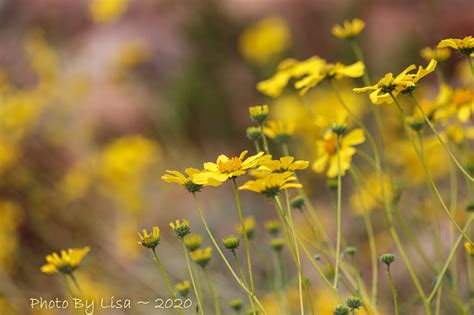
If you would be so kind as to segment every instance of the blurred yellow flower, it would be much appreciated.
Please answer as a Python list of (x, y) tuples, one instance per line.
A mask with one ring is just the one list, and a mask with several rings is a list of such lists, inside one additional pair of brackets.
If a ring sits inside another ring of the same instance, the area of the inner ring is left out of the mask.
[(257, 106), (252, 106), (247, 110), (249, 110), (250, 118), (253, 122), (262, 123), (267, 119), (269, 111), (269, 109), (268, 105), (255, 105)]
[(266, 126), (264, 128), (264, 132), (266, 136), (270, 138), (274, 141), (279, 144), (283, 143), (287, 143), (290, 138), (293, 134), (295, 129), (295, 124), (291, 122), (286, 122), (279, 120), (272, 120), (267, 122)]
[(263, 64), (273, 61), (278, 57), (282, 55), (284, 51), (289, 48), (291, 40), (291, 33), (285, 20), (279, 17), (269, 17), (260, 21), (256, 24), (247, 28), (240, 37), (239, 42), (239, 49), (244, 58), (250, 62), (258, 64)]
[[(362, 215), (365, 210), (369, 212), (373, 210), (382, 205), (383, 200), (382, 198), (383, 194), (382, 189), (380, 178), (378, 174), (371, 173), (367, 176), (364, 176), (364, 180), (360, 184), (357, 191), (356, 187), (354, 192), (350, 198), (351, 207), (354, 213), (358, 215)], [(392, 200), (393, 196), (393, 192), (390, 180), (384, 173), (383, 175), (383, 184), (387, 200)]]
[(442, 107), (435, 114), (436, 119), (445, 119), (451, 116), (456, 116), (459, 121), (465, 123), (469, 121), (474, 110), (474, 91), (466, 88), (456, 88), (458, 89), (451, 90), (450, 99), (447, 105)]
[(473, 243), (469, 242), (465, 242), (464, 245), (466, 251), (470, 256), (474, 256), (474, 247)]
[(202, 267), (205, 267), (210, 261), (212, 257), (212, 249), (211, 247), (207, 247), (203, 249), (197, 249), (195, 250), (190, 252), (191, 259), (197, 264)]
[(15, 258), (15, 254), (18, 244), (18, 236), (16, 231), (23, 219), (23, 211), (17, 204), (9, 200), (0, 200), (0, 270), (10, 270), (13, 266)]
[(119, 79), (123, 78), (128, 72), (132, 68), (137, 65), (142, 64), (147, 61), (150, 57), (150, 50), (146, 42), (142, 40), (133, 40), (125, 43), (119, 48), (113, 64), (115, 77)]
[(262, 170), (274, 173), (278, 173), (293, 172), (297, 170), (302, 170), (307, 168), (309, 164), (309, 161), (299, 160), (295, 161), (293, 156), (286, 156), (279, 159), (280, 160), (275, 160), (269, 159), (263, 160), (257, 170)]
[(474, 51), (474, 39), (472, 36), (468, 36), (461, 39), (456, 39), (450, 38), (442, 40), (441, 40), (437, 46), (439, 48), (444, 48), (448, 47), (454, 49), (467, 56), (470, 56)]
[(302, 188), (302, 185), (296, 182), (296, 178), (292, 172), (284, 172), (282, 173), (271, 173), (267, 175), (262, 178), (257, 179), (248, 181), (238, 188), (241, 190), (248, 190), (263, 194), (269, 198), (273, 198), (278, 195), (280, 191), (285, 190), (291, 188)]
[(130, 0), (91, 0), (89, 6), (90, 15), (93, 21), (97, 23), (101, 23), (112, 22), (116, 20), (127, 11), (129, 4)]
[[(313, 170), (317, 173), (323, 173), (327, 168), (327, 176), (332, 179), (338, 175), (338, 159), (336, 143), (338, 135), (329, 129), (323, 134), (323, 139), (316, 142), (317, 152), (317, 158), (312, 166)], [(339, 141), (341, 176), (345, 175), (345, 173), (350, 167), (352, 157), (356, 152), (354, 146), (363, 143), (365, 140), (365, 136), (363, 130), (359, 128), (357, 128), (342, 136)]]
[(80, 198), (85, 195), (87, 191), (92, 184), (93, 177), (93, 173), (92, 166), (85, 162), (81, 162), (73, 166), (66, 174), (62, 179), (59, 184), (59, 188), (62, 194), (66, 200), (74, 200)]
[(393, 103), (392, 94), (394, 98), (400, 93), (409, 93), (416, 87), (416, 83), (422, 78), (435, 70), (437, 64), (436, 60), (432, 59), (426, 68), (419, 66), (417, 73), (409, 73), (417, 68), (415, 65), (411, 65), (394, 78), (393, 73), (388, 73), (374, 85), (361, 88), (354, 88), (353, 91), (358, 92), (364, 92), (371, 91), (370, 98), (373, 104)]
[(243, 151), (239, 157), (228, 157), (225, 155), (219, 155), (215, 164), (211, 162), (204, 163), (204, 170), (200, 173), (194, 175), (193, 182), (200, 184), (205, 184), (210, 181), (216, 181), (222, 183), (229, 179), (244, 175), (248, 169), (251, 169), (257, 167), (264, 153), (262, 152), (244, 159), (248, 151)]
[(141, 235), (139, 232), (138, 235), (140, 239), (138, 243), (147, 248), (154, 249), (157, 247), (160, 241), (160, 230), (158, 227), (154, 226), (152, 229), (151, 233), (148, 233), (146, 229), (143, 229)]
[(81, 249), (74, 249), (62, 250), (60, 255), (54, 251), (52, 254), (46, 256), (46, 261), (49, 262), (41, 267), (41, 271), (48, 274), (51, 274), (59, 272), (66, 274), (72, 273), (79, 265), (84, 257), (91, 249), (87, 246)]
[[(249, 216), (249, 217), (244, 218), (243, 224), (244, 226), (245, 232), (247, 236), (249, 239), (253, 238), (253, 236), (255, 229), (256, 225), (256, 221), (254, 217), (253, 216)], [(240, 224), (236, 224), (235, 229), (239, 234), (243, 235), (242, 226), (242, 224), (238, 223)]]
[(344, 21), (342, 25), (334, 25), (332, 29), (331, 28), (331, 33), (336, 37), (340, 39), (350, 39), (355, 37), (364, 29), (365, 25), (364, 21), (358, 18), (356, 18), (351, 21), (347, 20)]
[(203, 186), (217, 186), (221, 184), (221, 183), (210, 178), (203, 184), (198, 184), (193, 181), (195, 175), (200, 173), (201, 171), (197, 169), (193, 168), (186, 168), (185, 170), (186, 176), (180, 172), (175, 170), (166, 170), (166, 174), (161, 177), (165, 182), (172, 183), (176, 183), (185, 187), (186, 190), (192, 193), (200, 191)]
[(450, 57), (451, 53), (449, 49), (445, 48), (436, 48), (438, 47), (433, 48), (429, 47), (424, 47), (420, 52), (421, 57), (428, 61), (428, 62), (433, 59), (439, 62), (447, 60)]

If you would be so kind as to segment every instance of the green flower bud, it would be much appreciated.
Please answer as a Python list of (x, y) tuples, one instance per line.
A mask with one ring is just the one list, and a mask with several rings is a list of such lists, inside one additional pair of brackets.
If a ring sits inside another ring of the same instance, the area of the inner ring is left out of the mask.
[(265, 222), (265, 228), (271, 235), (276, 236), (279, 234), (280, 230), (280, 223), (276, 220), (270, 220)]
[(357, 247), (353, 246), (349, 246), (345, 249), (345, 253), (349, 256), (352, 257), (356, 254), (357, 250)]
[(291, 205), (292, 207), (297, 209), (302, 210), (302, 209), (305, 204), (305, 200), (303, 196), (297, 196), (291, 200)]
[(334, 310), (334, 315), (348, 315), (350, 311), (350, 309), (348, 307), (341, 305), (337, 306), (336, 306)]
[(189, 234), (185, 236), (184, 235), (183, 242), (185, 246), (188, 251), (193, 251), (201, 247), (202, 243), (202, 237), (198, 234)]
[(230, 235), (225, 237), (222, 239), (222, 242), (225, 248), (230, 250), (234, 250), (238, 248), (240, 244), (240, 239), (238, 236), (234, 235)]
[(280, 252), (283, 248), (285, 243), (284, 239), (280, 238), (274, 238), (276, 239), (272, 239), (270, 243), (271, 248), (277, 252)]
[(262, 135), (262, 132), (260, 128), (258, 127), (248, 127), (246, 131), (246, 135), (249, 140), (256, 141), (260, 139)]
[(362, 307), (362, 302), (360, 298), (355, 296), (351, 296), (353, 297), (349, 297), (346, 301), (347, 306), (351, 309), (353, 310), (360, 309), (358, 308)]
[(190, 282), (186, 280), (181, 282), (180, 282), (175, 285), (175, 288), (178, 293), (183, 297), (187, 297), (190, 291)]
[(385, 264), (386, 264), (388, 268), (394, 261), (395, 260), (395, 256), (393, 254), (389, 253), (385, 254), (384, 254), (379, 257), (380, 261)]
[(242, 309), (243, 303), (241, 299), (237, 298), (238, 299), (233, 299), (228, 302), (228, 305), (234, 310), (238, 312)]

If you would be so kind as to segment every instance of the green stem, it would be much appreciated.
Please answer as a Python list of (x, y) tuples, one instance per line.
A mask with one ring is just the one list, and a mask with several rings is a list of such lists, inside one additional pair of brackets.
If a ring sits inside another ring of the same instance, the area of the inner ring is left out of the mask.
[(438, 291), (436, 303), (435, 310), (435, 315), (439, 315), (440, 313), (441, 304), (442, 294), (442, 287), (440, 287), (439, 291)]
[(471, 72), (474, 76), (474, 64), (473, 64), (470, 56), (466, 56), (468, 60), (469, 65), (471, 70)]
[(257, 141), (259, 140), (254, 140), (255, 150), (256, 148), (256, 153), (259, 153), (261, 151), (259, 142)]
[(274, 280), (274, 284), (276, 291), (280, 297), (279, 302), (280, 314), (285, 315), (287, 311), (286, 300), (285, 293), (284, 295), (283, 278), (283, 265), (281, 260), (282, 260), (281, 256), (279, 252), (274, 252), (273, 256), (275, 263), (275, 270), (274, 275), (275, 279)]
[(395, 310), (395, 315), (398, 315), (398, 306), (397, 295), (397, 291), (394, 283), (392, 277), (389, 265), (387, 268), (387, 272), (391, 286), (392, 292), (393, 301)]
[(67, 290), (69, 294), (72, 298), (75, 298), (75, 296), (73, 292), (67, 277), (67, 274), (63, 273), (62, 275), (63, 275), (64, 280)]
[[(358, 42), (356, 38), (354, 38), (350, 40), (350, 43), (357, 60), (363, 62), (365, 66), (365, 62), (363, 56), (362, 51)], [(364, 69), (363, 82), (365, 86), (367, 86), (371, 85), (370, 79), (367, 72), (367, 68)]]
[(207, 269), (204, 267), (202, 268), (204, 275), (205, 279), (207, 283), (210, 293), (212, 297), (215, 309), (216, 315), (220, 315), (220, 307), (218, 299), (211, 281), (210, 280)]
[(244, 283), (242, 279), (239, 278), (232, 267), (220, 248), (208, 226), (207, 222), (204, 217), (202, 210), (198, 202), (196, 194), (192, 193), (195, 204), (197, 208), (203, 224), (207, 233), (211, 240), (221, 257), (224, 261), (227, 267), (236, 281), (249, 297), (251, 297), (263, 314), (267, 314), (256, 295), (251, 292)]
[(69, 275), (78, 291), (81, 297), (82, 295), (83, 297), (83, 293), (81, 288), (76, 278), (73, 273), (70, 273)]
[(198, 306), (199, 312), (202, 315), (204, 315), (204, 311), (203, 309), (201, 300), (194, 276), (190, 262), (188, 253), (186, 248), (184, 244), (184, 242), (181, 242), (185, 257), (189, 275), (190, 277), (193, 288), (196, 298)]
[(264, 132), (264, 127), (262, 122), (260, 125), (260, 130), (261, 130), (263, 146), (265, 151), (265, 153), (269, 154), (270, 152), (266, 136)]
[(289, 156), (289, 152), (288, 145), (287, 143), (282, 143), (281, 146), (281, 148), (283, 156)]
[[(232, 254), (237, 267), (237, 269), (245, 285), (245, 286), (249, 287), (248, 286), (245, 275), (241, 266), (240, 262), (236, 253), (235, 250), (231, 250)], [(248, 295), (249, 302), (252, 308), (253, 310), (254, 308), (254, 303), (252, 299)]]
[(337, 289), (339, 274), (340, 257), (342, 232), (341, 222), (342, 210), (342, 191), (341, 168), (340, 145), (340, 136), (337, 136), (336, 143), (336, 149), (338, 169), (337, 180), (338, 187), (337, 188), (337, 201), (336, 224), (337, 232), (336, 249), (336, 253), (335, 272), (333, 285), (335, 289)]

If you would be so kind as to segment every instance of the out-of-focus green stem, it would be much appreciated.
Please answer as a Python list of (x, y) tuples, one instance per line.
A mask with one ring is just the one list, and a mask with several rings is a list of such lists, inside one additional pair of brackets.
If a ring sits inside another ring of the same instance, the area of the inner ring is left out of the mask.
[(341, 249), (342, 227), (341, 228), (342, 196), (341, 164), (340, 147), (340, 137), (338, 134), (336, 141), (337, 167), (338, 171), (337, 178), (337, 198), (336, 221), (337, 236), (336, 243), (336, 252), (335, 271), (333, 285), (336, 290), (337, 288), (339, 275), (340, 253)]
[(218, 299), (211, 281), (207, 270), (204, 266), (202, 269), (204, 274), (205, 279), (207, 283), (209, 290), (210, 293), (212, 297), (215, 309), (215, 313), (216, 315), (220, 315), (220, 307)]
[(191, 281), (195, 295), (198, 306), (199, 312), (202, 315), (204, 315), (204, 311), (203, 309), (201, 300), (194, 276), (190, 262), (188, 253), (186, 248), (184, 244), (184, 242), (181, 242), (185, 257), (187, 265), (188, 271)]

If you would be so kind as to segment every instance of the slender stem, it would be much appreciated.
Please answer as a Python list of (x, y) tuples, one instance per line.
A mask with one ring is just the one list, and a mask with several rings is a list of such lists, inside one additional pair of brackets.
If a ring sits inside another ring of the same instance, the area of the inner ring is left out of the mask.
[[(246, 232), (243, 214), (240, 201), (239, 192), (235, 178), (232, 178), (232, 182), (236, 204), (238, 214), (242, 231), (247, 259), (247, 263), (249, 280), (252, 294), (255, 295), (255, 290), (253, 276), (252, 265), (251, 260), (249, 243), (248, 236)], [(255, 308), (254, 311), (255, 313)]]
[[(231, 251), (239, 273), (246, 287), (247, 286), (248, 288), (248, 283), (247, 283), (245, 275), (241, 266), (241, 264), (235, 251), (236, 250), (233, 250)], [(252, 307), (253, 310), (254, 308), (254, 303), (250, 296), (248, 296), (249, 302)]]
[[(365, 66), (365, 62), (363, 56), (362, 51), (359, 44), (357, 40), (357, 38), (354, 38), (350, 40), (350, 43), (357, 60), (363, 62)], [(363, 78), (363, 82), (365, 86), (367, 86), (371, 85), (369, 76), (367, 72), (367, 68), (365, 68)]]
[(210, 293), (212, 297), (215, 309), (216, 315), (220, 315), (220, 307), (217, 295), (216, 294), (208, 273), (207, 269), (204, 267), (202, 268), (204, 275), (205, 279), (207, 283)]
[(256, 148), (256, 153), (259, 153), (261, 151), (259, 142), (258, 140), (254, 140), (255, 150)]
[(251, 292), (244, 283), (242, 279), (239, 278), (232, 267), (220, 248), (215, 239), (205, 219), (201, 208), (198, 202), (196, 194), (192, 193), (194, 201), (200, 215), (203, 224), (207, 233), (218, 252), (236, 281), (241, 287), (249, 297), (251, 297), (263, 314), (267, 314), (256, 295)]
[(391, 267), (387, 266), (387, 272), (391, 286), (392, 292), (393, 301), (395, 310), (395, 315), (398, 315), (398, 307), (397, 294), (397, 290), (393, 281), (391, 273), (390, 268)]
[(285, 315), (287, 312), (287, 305), (286, 301), (287, 299), (284, 293), (283, 276), (283, 267), (282, 258), (280, 252), (275, 252), (274, 255), (275, 260), (276, 264), (275, 269), (275, 281), (275, 285), (278, 292), (280, 296), (279, 303), (280, 310), (280, 314)]
[[(414, 105), (415, 104), (422, 114), (426, 122), (437, 138), (438, 140), (442, 145), (445, 150), (456, 165), (462, 172), (470, 181), (474, 181), (474, 178), (463, 168), (461, 164), (454, 155), (448, 147), (447, 145), (442, 138), (442, 137), (438, 132), (433, 124), (426, 114), (424, 110), (413, 93), (412, 95), (411, 93), (410, 97), (413, 101)], [(392, 98), (397, 99), (393, 97), (392, 95)]]
[(78, 291), (81, 297), (82, 295), (83, 297), (83, 293), (81, 288), (74, 274), (72, 273), (69, 274), (69, 275)]
[(198, 306), (199, 311), (201, 315), (204, 315), (204, 311), (202, 305), (201, 299), (199, 293), (194, 276), (190, 262), (188, 253), (186, 248), (184, 244), (184, 242), (181, 242), (185, 257), (188, 270), (188, 271), (196, 298)]
[(471, 72), (474, 76), (474, 64), (473, 64), (470, 56), (467, 56), (468, 61), (471, 71)]
[(283, 156), (289, 156), (289, 152), (288, 145), (287, 143), (282, 143), (281, 146), (281, 148)]
[(168, 289), (169, 293), (174, 300), (176, 297), (175, 291), (174, 290), (170, 282), (167, 274), (165, 269), (158, 256), (156, 252), (156, 249), (151, 249), (152, 254), (153, 258), (161, 273), (164, 279)]
[(266, 136), (264, 132), (264, 127), (262, 122), (260, 125), (260, 130), (261, 130), (263, 146), (266, 153), (269, 154), (270, 152)]
[(441, 304), (442, 296), (442, 287), (440, 287), (439, 291), (438, 289), (436, 304), (435, 311), (435, 315), (439, 315), (440, 313)]
[(63, 275), (64, 281), (68, 292), (71, 297), (74, 298), (75, 296), (73, 292), (67, 277), (67, 274), (63, 274), (65, 273), (61, 274)]
[(340, 259), (342, 226), (341, 222), (342, 210), (342, 191), (341, 168), (340, 143), (340, 137), (338, 134), (336, 141), (337, 167), (338, 167), (337, 182), (338, 187), (337, 188), (337, 199), (336, 226), (337, 230), (336, 251), (336, 256), (335, 269), (334, 280), (333, 285), (336, 290), (337, 288), (339, 275), (339, 271)]

